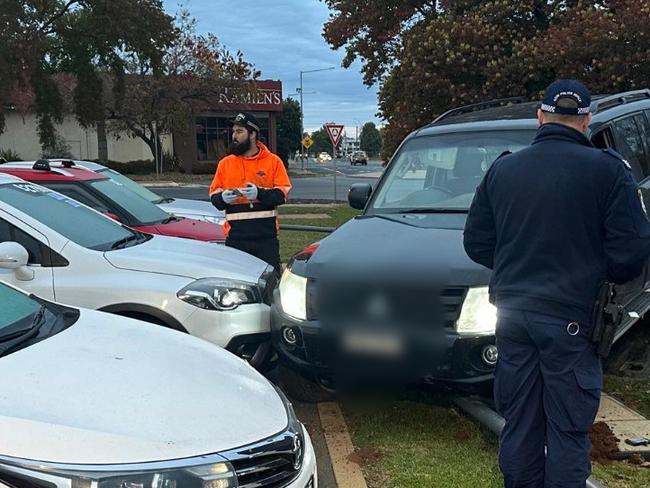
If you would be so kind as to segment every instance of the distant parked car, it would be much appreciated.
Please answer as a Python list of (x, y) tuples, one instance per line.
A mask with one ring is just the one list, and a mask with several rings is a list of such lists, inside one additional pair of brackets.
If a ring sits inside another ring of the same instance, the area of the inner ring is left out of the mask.
[(48, 299), (136, 318), (194, 335), (227, 349), (260, 368), (270, 356), (269, 329), (269, 306), (275, 282), (273, 268), (257, 258), (234, 249), (195, 240), (174, 238), (140, 232), (125, 226), (62, 194), (7, 174), (0, 173), (0, 280)]
[(368, 162), (367, 155), (364, 151), (356, 151), (351, 155), (350, 160), (351, 165), (367, 165)]
[(286, 398), (263, 377), (237, 358), (203, 341), (131, 319), (60, 304), (27, 295), (0, 282), (0, 374), (3, 379), (0, 400), (3, 430), (0, 446), (0, 487), (100, 487), (183, 488), (202, 487), (317, 488), (318, 484), (314, 451), (309, 437)]
[(27, 163), (9, 163), (0, 165), (0, 172), (10, 174), (31, 182), (37, 183), (64, 194), (137, 230), (150, 233), (221, 243), (225, 242), (225, 233), (222, 225), (191, 219), (168, 213), (131, 189), (132, 185), (126, 186), (113, 175), (92, 171), (84, 167), (63, 163), (53, 166), (46, 160), (39, 160), (31, 166)]
[[(215, 208), (209, 201), (205, 201), (166, 197), (162, 196), (117, 171), (98, 163), (80, 160), (54, 159), (48, 159), (50, 166), (60, 168), (76, 166), (91, 170), (106, 176), (123, 185), (147, 200), (157, 205), (163, 210), (176, 216), (209, 222), (214, 224), (221, 225), (225, 224), (225, 213)], [(28, 162), (0, 162), (7, 167), (32, 167), (36, 161)]]

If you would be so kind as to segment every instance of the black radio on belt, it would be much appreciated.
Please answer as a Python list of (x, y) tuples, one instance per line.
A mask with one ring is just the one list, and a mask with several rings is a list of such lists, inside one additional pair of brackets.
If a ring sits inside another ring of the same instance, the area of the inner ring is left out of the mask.
[(614, 340), (615, 334), (623, 318), (623, 307), (615, 302), (615, 289), (613, 283), (606, 282), (601, 285), (598, 293), (594, 307), (592, 317), (592, 332), (591, 336), (592, 342), (597, 343), (597, 351), (598, 355), (604, 358), (609, 355)]

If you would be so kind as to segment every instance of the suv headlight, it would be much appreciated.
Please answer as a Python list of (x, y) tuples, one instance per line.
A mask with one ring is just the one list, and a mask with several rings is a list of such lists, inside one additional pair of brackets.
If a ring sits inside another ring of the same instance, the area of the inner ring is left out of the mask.
[(496, 307), (489, 302), (488, 287), (479, 287), (477, 288), (470, 288), (463, 303), (459, 319), (456, 324), (456, 331), (462, 335), (483, 335), (494, 334), (496, 325), (497, 311)]
[(33, 464), (33, 461), (12, 460), (12, 464), (0, 463), (0, 481), (5, 481), (12, 486), (32, 486), (36, 487), (77, 488), (234, 488), (238, 486), (236, 474), (231, 464), (220, 457), (214, 456), (217, 462), (206, 464), (173, 469), (165, 468), (163, 463), (141, 464), (133, 471), (133, 465), (115, 466), (108, 465), (92, 466), (59, 465), (44, 463)]
[(281, 305), (284, 312), (293, 317), (300, 320), (307, 320), (306, 303), (307, 278), (302, 277), (293, 273), (288, 267), (282, 275), (279, 286), (280, 300)]
[(261, 299), (260, 292), (257, 286), (249, 283), (213, 278), (204, 278), (192, 282), (177, 293), (178, 298), (190, 304), (202, 309), (226, 311), (236, 309), (239, 305), (254, 303), (261, 303)]

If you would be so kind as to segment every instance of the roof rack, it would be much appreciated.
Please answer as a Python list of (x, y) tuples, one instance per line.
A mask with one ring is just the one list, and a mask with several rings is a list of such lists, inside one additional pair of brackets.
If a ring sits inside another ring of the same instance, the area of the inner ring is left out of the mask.
[(48, 160), (46, 159), (40, 159), (36, 161), (32, 167), (32, 169), (36, 170), (51, 171), (51, 168)]
[(514, 97), (498, 99), (467, 105), (448, 110), (436, 118), (429, 126), (433, 125), (445, 118), (451, 116), (489, 108), (497, 107), (508, 104), (524, 103), (528, 100), (524, 97), (520, 96), (518, 97)]
[(624, 92), (600, 98), (592, 102), (591, 107), (591, 113), (595, 114), (614, 107), (635, 101), (646, 99), (650, 99), (650, 89), (641, 89), (632, 91)]

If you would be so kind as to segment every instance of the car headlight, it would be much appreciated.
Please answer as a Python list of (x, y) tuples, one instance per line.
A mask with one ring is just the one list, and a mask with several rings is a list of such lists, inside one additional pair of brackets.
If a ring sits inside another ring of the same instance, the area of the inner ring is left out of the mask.
[(288, 267), (284, 272), (281, 278), (279, 288), (281, 306), (285, 313), (297, 319), (303, 320), (307, 320), (306, 305), (306, 300), (307, 278), (302, 277), (293, 273)]
[(32, 461), (15, 460), (16, 464), (0, 463), (0, 481), (5, 481), (11, 486), (21, 486), (71, 488), (234, 488), (238, 486), (236, 473), (231, 464), (220, 457), (215, 456), (217, 462), (173, 469), (165, 468), (163, 463), (150, 463), (151, 468), (146, 464), (139, 465), (137, 470), (133, 470), (133, 465), (118, 466), (104, 465), (94, 467), (90, 466), (60, 465), (44, 463), (36, 464)]
[(456, 330), (459, 334), (470, 335), (481, 335), (494, 334), (496, 325), (497, 313), (496, 307), (489, 302), (488, 287), (479, 287), (477, 288), (470, 288), (463, 303), (459, 319), (456, 324)]
[(224, 311), (233, 310), (244, 304), (257, 303), (261, 303), (261, 299), (259, 290), (257, 286), (249, 283), (213, 278), (204, 278), (192, 282), (177, 293), (178, 298), (190, 304), (203, 309)]

